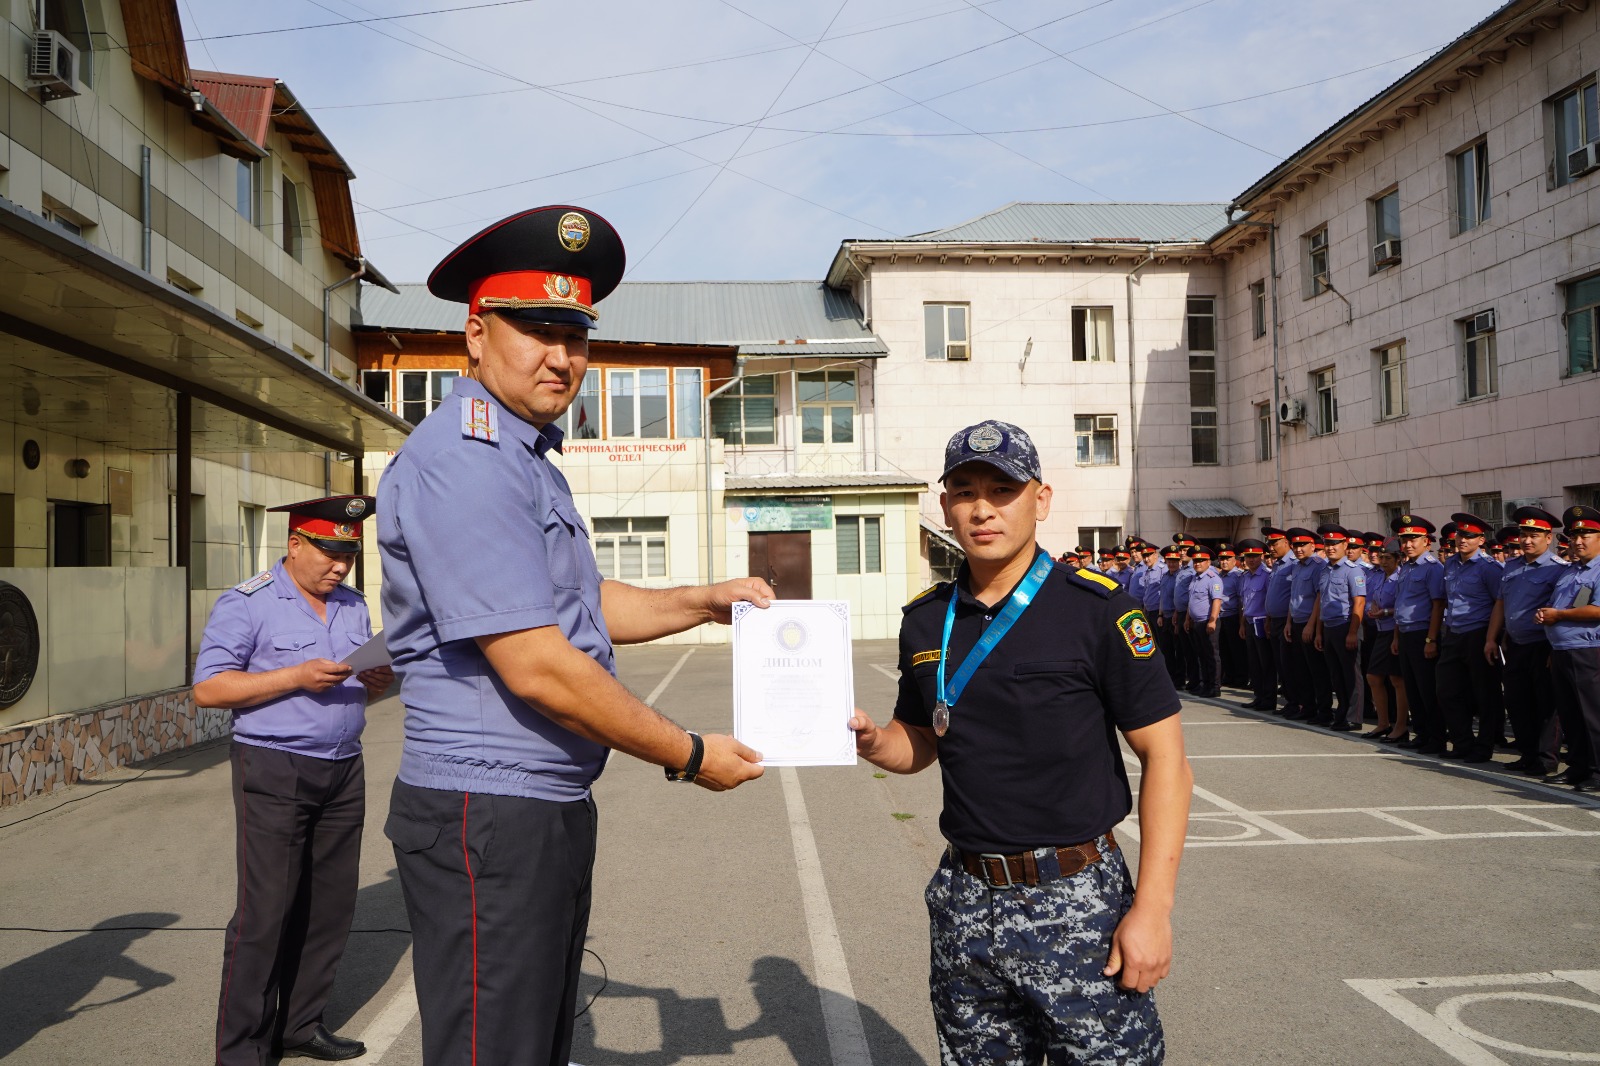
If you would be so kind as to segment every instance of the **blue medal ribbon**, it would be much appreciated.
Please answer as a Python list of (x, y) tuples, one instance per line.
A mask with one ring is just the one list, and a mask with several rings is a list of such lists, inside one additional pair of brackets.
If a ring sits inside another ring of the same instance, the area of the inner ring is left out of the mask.
[(1031, 603), (1053, 568), (1054, 562), (1046, 552), (1040, 549), (1029, 572), (1011, 595), (1006, 605), (997, 618), (992, 622), (946, 686), (946, 669), (959, 589), (958, 585), (953, 585), (945, 619), (937, 677), (937, 700), (934, 716), (935, 734), (942, 736), (948, 729), (950, 708), (957, 702), (971, 678), (987, 657)]

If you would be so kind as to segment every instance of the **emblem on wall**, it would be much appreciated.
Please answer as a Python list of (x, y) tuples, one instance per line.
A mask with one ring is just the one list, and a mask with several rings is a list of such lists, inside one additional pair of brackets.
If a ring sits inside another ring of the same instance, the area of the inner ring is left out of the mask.
[(37, 674), (40, 645), (40, 635), (37, 619), (30, 602), (21, 589), (7, 582), (0, 581), (0, 708), (8, 707), (18, 702), (25, 696)]

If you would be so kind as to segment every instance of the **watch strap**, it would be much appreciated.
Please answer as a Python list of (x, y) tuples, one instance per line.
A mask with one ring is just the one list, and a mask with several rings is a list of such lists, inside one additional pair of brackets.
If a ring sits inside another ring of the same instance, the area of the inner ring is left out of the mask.
[(686, 731), (692, 746), (691, 753), (688, 761), (682, 769), (676, 771), (670, 768), (664, 769), (667, 780), (675, 782), (693, 783), (699, 773), (703, 760), (705, 748), (703, 739), (698, 733), (691, 731)]

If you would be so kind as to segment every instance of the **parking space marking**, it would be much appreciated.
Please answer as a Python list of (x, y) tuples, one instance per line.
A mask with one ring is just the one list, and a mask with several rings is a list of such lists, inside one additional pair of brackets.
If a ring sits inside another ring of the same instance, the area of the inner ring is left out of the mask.
[[(1423, 840), (1441, 841), (1522, 838), (1563, 838), (1600, 836), (1600, 830), (1575, 829), (1520, 812), (1525, 809), (1550, 811), (1552, 804), (1509, 804), (1392, 806), (1380, 808), (1345, 807), (1251, 811), (1228, 802), (1197, 786), (1193, 794), (1222, 809), (1190, 814), (1191, 829), (1216, 825), (1235, 830), (1232, 836), (1190, 836), (1185, 847), (1266, 846), (1285, 844), (1363, 844)], [(1332, 815), (1363, 815), (1392, 825), (1405, 832), (1391, 835), (1368, 834), (1342, 837), (1310, 837), (1296, 833), (1276, 820), (1283, 818)], [(1480, 811), (1505, 816), (1539, 828), (1456, 832), (1438, 831), (1400, 815), (1404, 813)], [(1137, 832), (1137, 813), (1133, 813), (1124, 825)]]
[[(1600, 1053), (1532, 1047), (1483, 1032), (1461, 1020), (1462, 1009), (1483, 1002), (1532, 1002), (1600, 1013), (1600, 1002), (1552, 994), (1552, 986), (1573, 986), (1600, 996), (1600, 970), (1396, 979), (1346, 979), (1347, 985), (1465, 1066), (1510, 1066), (1504, 1059), (1493, 1053), (1493, 1049), (1541, 1059), (1568, 1062), (1600, 1062)], [(1497, 989), (1456, 993), (1430, 1010), (1407, 997), (1406, 992), (1436, 989)], [(1533, 986), (1540, 991), (1528, 991), (1525, 986)]]
[(1399, 817), (1381, 809), (1374, 809), (1363, 813), (1383, 821), (1422, 836), (1433, 837), (1441, 837), (1445, 834)]
[(1562, 834), (1571, 835), (1577, 835), (1582, 832), (1522, 813), (1508, 806), (1489, 806), (1488, 809), (1497, 813), (1545, 827)]
[(899, 674), (897, 669), (891, 669), (879, 664), (873, 663), (873, 668), (877, 670), (892, 681), (898, 682), (899, 678)]
[(1189, 760), (1205, 759), (1209, 760), (1224, 759), (1234, 760), (1243, 759), (1340, 759), (1360, 758), (1396, 760), (1402, 757), (1383, 751), (1347, 753), (1337, 752), (1315, 753), (1236, 753), (1224, 754), (1188, 755)]
[[(418, 1013), (414, 976), (408, 972), (402, 983), (362, 1034), (361, 1039), (367, 1049), (364, 1061), (376, 1066)], [(400, 965), (409, 971), (411, 962), (411, 954), (409, 948)]]
[[(1287, 843), (1310, 843), (1310, 839), (1239, 805), (1233, 803), (1197, 785), (1193, 787), (1193, 795), (1206, 801), (1246, 823), (1271, 834), (1278, 839), (1274, 841), (1241, 840), (1237, 841), (1218, 841), (1214, 844)], [(1202, 844), (1207, 842), (1196, 842)]]
[(668, 672), (646, 698), (644, 703), (652, 705), (658, 700), (689, 659), (698, 649), (691, 647), (680, 657)]

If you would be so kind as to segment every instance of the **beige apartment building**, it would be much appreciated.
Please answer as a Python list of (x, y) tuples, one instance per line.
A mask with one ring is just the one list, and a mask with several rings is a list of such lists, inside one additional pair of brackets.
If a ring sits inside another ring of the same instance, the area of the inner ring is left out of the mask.
[(0, 651), (0, 806), (51, 790), (84, 775), (227, 732), (229, 715), (192, 706), (186, 675), (207, 614), (219, 593), (270, 564), (282, 552), (287, 531), (266, 508), (361, 486), (360, 455), (396, 448), (410, 426), (356, 389), (351, 317), (360, 283), (382, 279), (361, 255), (349, 187), (353, 173), (286, 87), (269, 78), (199, 72), (188, 66), (175, 0), (14, 0), (4, 6), (0, 123)]

